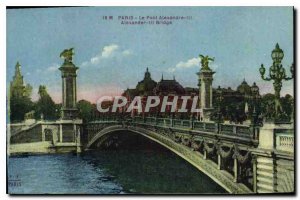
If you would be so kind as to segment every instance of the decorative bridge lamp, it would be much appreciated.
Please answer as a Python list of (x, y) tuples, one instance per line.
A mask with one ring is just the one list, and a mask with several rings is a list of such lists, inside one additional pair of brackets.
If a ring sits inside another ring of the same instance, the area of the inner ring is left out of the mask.
[(280, 93), (282, 86), (282, 81), (285, 80), (290, 80), (294, 78), (294, 64), (292, 64), (290, 68), (291, 76), (292, 77), (287, 77), (285, 70), (282, 65), (281, 62), (284, 56), (284, 52), (283, 51), (279, 46), (277, 42), (275, 49), (273, 50), (271, 55), (273, 62), (272, 66), (270, 66), (269, 71), (269, 77), (265, 77), (265, 74), (266, 70), (263, 64), (261, 66), (259, 70), (262, 79), (266, 81), (270, 81), (273, 80), (273, 85), (275, 92), (275, 121), (280, 120), (280, 115), (283, 113), (282, 108), (280, 101)]

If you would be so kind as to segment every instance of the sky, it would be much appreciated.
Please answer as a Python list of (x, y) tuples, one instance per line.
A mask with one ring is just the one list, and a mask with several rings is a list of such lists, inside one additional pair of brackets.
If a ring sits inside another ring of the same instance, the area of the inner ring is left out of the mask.
[[(77, 82), (78, 100), (84, 99), (94, 102), (103, 95), (117, 95), (127, 88), (134, 88), (138, 82), (143, 79), (147, 66), (154, 81), (159, 81), (163, 73), (164, 79), (173, 79), (173, 75), (185, 87), (197, 87), (198, 79), (196, 74), (200, 69), (198, 54), (208, 55), (215, 58), (214, 62), (210, 63), (211, 68), (216, 72), (214, 76), (213, 87), (221, 86), (235, 88), (245, 79), (251, 85), (256, 82), (262, 93), (274, 92), (272, 82), (262, 81), (258, 70), (262, 62), (268, 69), (272, 64), (271, 53), (277, 42), (284, 51), (283, 65), (290, 77), (289, 68), (293, 61), (293, 7), (288, 7), (76, 7), (70, 8), (7, 9), (7, 88), (12, 79), (17, 61), (21, 64), (25, 82), (33, 86), (32, 100), (38, 99), (37, 91), (39, 85), (45, 85), (52, 98), (57, 102), (61, 102), (61, 75), (58, 69), (64, 61), (58, 56), (63, 50), (73, 47), (75, 51), (73, 61), (75, 65), (79, 67)], [(131, 16), (135, 18), (151, 16), (192, 16), (185, 20), (173, 20), (171, 25), (160, 24), (130, 25), (121, 24), (122, 20), (117, 19), (122, 16)], [(293, 81), (284, 81), (281, 95), (293, 94)], [(104, 19), (104, 16), (113, 16), (112, 20)]]

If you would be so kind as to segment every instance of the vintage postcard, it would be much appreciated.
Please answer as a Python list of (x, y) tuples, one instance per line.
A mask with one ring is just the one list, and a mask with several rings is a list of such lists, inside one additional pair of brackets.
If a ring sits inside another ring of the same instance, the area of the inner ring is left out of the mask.
[(7, 63), (7, 194), (221, 194), (295, 194), (295, 159), (294, 46), (294, 7), (42, 7), (36, 8), (6, 7)]

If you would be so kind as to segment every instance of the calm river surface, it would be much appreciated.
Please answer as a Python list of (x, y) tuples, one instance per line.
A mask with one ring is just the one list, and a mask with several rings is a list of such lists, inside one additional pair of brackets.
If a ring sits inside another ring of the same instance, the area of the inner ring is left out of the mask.
[(113, 194), (138, 193), (225, 193), (224, 189), (215, 183), (208, 177), (188, 163), (170, 151), (163, 151), (152, 149), (141, 149), (139, 150), (98, 150), (86, 152), (79, 155), (73, 154), (60, 154), (10, 157), (8, 160), (8, 192), (12, 194), (93, 194)]

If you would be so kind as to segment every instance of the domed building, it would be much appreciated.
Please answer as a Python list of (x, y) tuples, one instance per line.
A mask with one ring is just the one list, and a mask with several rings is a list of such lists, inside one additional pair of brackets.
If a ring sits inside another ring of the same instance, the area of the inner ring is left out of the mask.
[(238, 92), (243, 95), (244, 95), (245, 98), (249, 98), (251, 95), (251, 86), (249, 86), (247, 82), (246, 83), (245, 78), (242, 83), (237, 87), (237, 92)]
[(153, 95), (153, 91), (157, 84), (158, 83), (151, 79), (151, 74), (148, 69), (147, 67), (145, 74), (144, 75), (144, 79), (138, 82), (138, 83), (134, 89), (130, 89), (128, 88), (124, 91), (123, 96), (125, 96), (129, 99), (133, 99), (136, 96), (148, 96)]
[(174, 76), (173, 80), (164, 80), (162, 75), (162, 78), (160, 82), (158, 82), (158, 83), (154, 89), (154, 93), (155, 95), (164, 96), (174, 95), (180, 96), (185, 94), (186, 92), (182, 85), (177, 82)]
[(153, 95), (162, 96), (172, 96), (176, 95), (179, 96), (187, 94), (185, 89), (180, 83), (175, 80), (175, 76), (174, 78), (170, 80), (165, 80), (162, 75), (162, 77), (160, 81), (158, 83), (151, 78), (151, 75), (147, 67), (144, 77), (144, 79), (138, 82), (135, 89), (128, 89), (124, 91), (123, 95), (128, 97), (133, 100), (134, 96), (149, 96)]
[(153, 95), (153, 90), (156, 86), (157, 84), (158, 83), (153, 80), (152, 81), (151, 75), (147, 67), (144, 77), (144, 79), (137, 84), (136, 89), (139, 95), (146, 96)]

